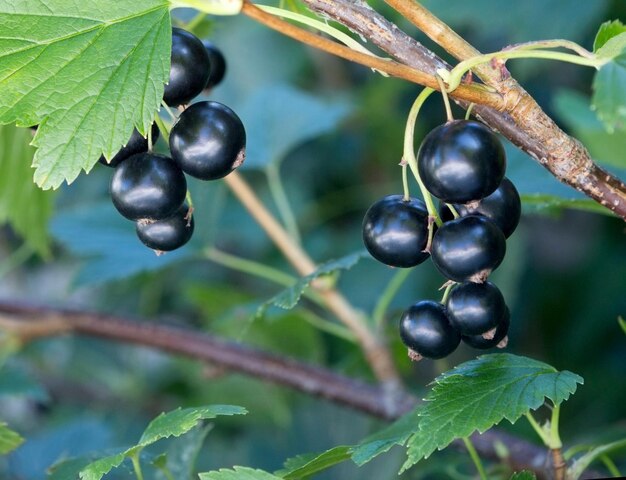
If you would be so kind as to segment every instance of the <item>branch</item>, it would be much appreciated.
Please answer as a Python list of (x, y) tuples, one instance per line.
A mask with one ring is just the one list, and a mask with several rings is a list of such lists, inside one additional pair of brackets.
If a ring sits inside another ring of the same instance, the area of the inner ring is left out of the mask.
[[(339, 404), (384, 420), (394, 420), (412, 410), (418, 403), (417, 397), (405, 392), (399, 392), (390, 402), (381, 386), (370, 384), (292, 359), (286, 358), (201, 332), (98, 313), (28, 305), (4, 301), (0, 301), (0, 329), (25, 343), (64, 334), (77, 334), (152, 348), (206, 362), (229, 371), (240, 373)], [(472, 441), (481, 456), (498, 461), (506, 461), (514, 470), (531, 469), (538, 473), (540, 478), (549, 478), (551, 470), (547, 450), (494, 428), (481, 435), (472, 435)], [(496, 443), (504, 445), (509, 455), (504, 459), (500, 458), (495, 447)], [(463, 442), (457, 441), (454, 445), (463, 449)]]
[[(489, 63), (476, 68), (476, 74), (488, 85), (497, 91), (498, 102), (493, 102), (493, 92), (484, 100), (469, 100), (476, 104), (474, 111), (479, 118), (506, 137), (514, 144), (534, 158), (558, 179), (578, 190), (626, 220), (626, 184), (594, 163), (581, 143), (565, 134), (522, 87), (509, 75), (505, 68), (493, 68)], [(428, 82), (415, 77), (407, 79), (438, 90), (437, 85), (431, 83), (432, 74), (441, 68), (449, 68), (445, 62), (360, 0), (302, 0), (309, 8), (346, 26), (373, 43), (403, 64), (429, 75)], [(480, 53), (459, 36), (443, 22), (414, 0), (386, 0), (389, 4), (455, 57), (462, 60), (475, 56)], [(463, 90), (456, 89), (450, 96), (465, 107), (469, 97), (465, 89), (470, 88), (462, 85)], [(272, 27), (303, 42), (303, 39), (282, 30), (281, 26), (276, 25)], [(356, 60), (345, 56), (341, 56), (350, 60)]]

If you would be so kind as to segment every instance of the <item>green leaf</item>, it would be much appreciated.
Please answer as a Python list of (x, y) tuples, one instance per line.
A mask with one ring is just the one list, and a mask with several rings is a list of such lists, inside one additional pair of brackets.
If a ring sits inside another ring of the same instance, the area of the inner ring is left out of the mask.
[(0, 454), (5, 454), (10, 452), (20, 446), (25, 440), (16, 432), (8, 428), (7, 424), (3, 422), (0, 422)]
[(528, 471), (521, 471), (513, 474), (510, 478), (510, 480), (536, 480), (536, 476), (535, 476), (534, 472)]
[(595, 447), (579, 458), (575, 460), (568, 470), (567, 478), (573, 480), (577, 480), (582, 474), (591, 464), (593, 462), (604, 455), (626, 448), (626, 439), (624, 439), (607, 444)]
[(566, 198), (554, 195), (544, 194), (524, 194), (520, 195), (525, 213), (539, 213), (551, 215), (558, 215), (565, 209), (571, 209), (612, 216), (616, 216), (613, 212), (607, 208), (590, 199), (570, 198)]
[(199, 476), (200, 480), (280, 480), (280, 478), (264, 471), (243, 467), (235, 466), (233, 470), (225, 469), (221, 469), (217, 471), (205, 473), (200, 473)]
[(577, 92), (566, 90), (560, 90), (554, 98), (554, 107), (558, 116), (575, 136), (582, 141), (593, 159), (602, 164), (626, 169), (626, 158), (623, 154), (626, 150), (626, 131), (608, 132), (589, 105), (589, 98)]
[(256, 316), (259, 317), (263, 316), (267, 309), (271, 306), (275, 306), (287, 310), (294, 308), (298, 303), (305, 290), (313, 281), (322, 276), (343, 270), (348, 270), (357, 264), (363, 258), (368, 256), (367, 251), (363, 250), (348, 255), (336, 260), (330, 261), (319, 266), (317, 270), (311, 274), (301, 278), (291, 287), (281, 292), (260, 306), (257, 310)]
[(559, 372), (551, 366), (539, 361), (509, 354), (492, 354), (483, 356), (460, 365), (436, 378), (423, 406), (419, 411), (419, 430), (408, 440), (408, 459), (403, 466), (403, 470), (449, 445), (454, 439), (467, 437), (476, 431), (483, 432), (505, 419), (513, 423), (524, 414), (541, 406), (547, 398), (556, 406), (575, 392), (578, 383), (584, 383), (582, 378), (568, 371)]
[(245, 125), (248, 136), (245, 167), (250, 168), (265, 168), (269, 163), (282, 161), (288, 152), (304, 142), (336, 129), (337, 125), (351, 112), (346, 101), (323, 101), (316, 97), (286, 85), (278, 85), (258, 90), (243, 104), (237, 110)]
[(217, 416), (247, 414), (246, 410), (242, 407), (226, 405), (213, 405), (208, 406), (183, 409), (179, 408), (170, 412), (161, 414), (151, 422), (143, 433), (137, 444), (117, 454), (99, 459), (91, 463), (81, 470), (80, 475), (81, 480), (99, 480), (106, 474), (120, 465), (125, 459), (138, 454), (145, 447), (165, 438), (177, 437), (193, 429), (200, 420), (211, 419)]
[(173, 477), (179, 480), (189, 480), (197, 478), (194, 474), (196, 460), (206, 437), (213, 426), (209, 425), (195, 427), (182, 437), (179, 438), (168, 447), (167, 453), (159, 456), (158, 459), (162, 459), (160, 465), (160, 469), (166, 467)]
[(90, 463), (89, 459), (81, 457), (82, 458), (75, 458), (63, 460), (51, 466), (48, 470), (47, 480), (75, 480), (79, 477), (79, 473), (84, 467)]
[(153, 420), (147, 427), (138, 443), (138, 446), (144, 447), (157, 441), (164, 438), (168, 438), (172, 436), (177, 437), (189, 431), (197, 425), (200, 420), (205, 420), (214, 418), (218, 416), (223, 416), (242, 415), (248, 412), (242, 407), (227, 405), (212, 405), (203, 407), (183, 409), (179, 408), (173, 411), (167, 413), (163, 413)]
[(58, 187), (64, 180), (71, 182), (84, 170), (89, 171), (103, 152), (108, 157), (113, 156), (129, 138), (135, 126), (144, 134), (150, 126), (161, 102), (164, 83), (168, 80), (171, 43), (171, 26), (168, 0), (135, 0), (131, 2), (102, 2), (98, 0), (84, 0), (77, 2), (54, 0), (39, 2), (24, 0), (0, 0), (0, 124), (40, 125), (33, 143), (38, 149), (34, 157), (35, 181), (45, 189)]
[(53, 192), (46, 192), (37, 187), (32, 180), (33, 171), (31, 166), (35, 149), (29, 146), (32, 136), (32, 130), (11, 126), (0, 126), (0, 183), (0, 224), (7, 223), (19, 234), (32, 249), (44, 257), (49, 256), (49, 237), (47, 228), (52, 209), (55, 196)]
[(626, 85), (626, 32), (617, 37), (611, 38), (598, 53), (606, 49), (613, 52), (612, 45), (622, 39), (622, 43), (620, 53), (613, 56), (611, 56), (611, 60), (604, 64), (596, 74), (593, 83), (592, 107), (596, 110), (598, 116), (602, 121), (609, 132), (626, 129), (626, 88), (623, 87)]
[(604, 43), (602, 47), (595, 52), (597, 57), (603, 59), (613, 59), (624, 53), (624, 49), (626, 48), (626, 31), (610, 38)]
[(275, 473), (286, 480), (295, 480), (305, 478), (338, 464), (346, 460), (350, 459), (353, 447), (349, 446), (337, 446), (320, 454), (310, 454), (300, 455), (289, 459), (284, 463), (284, 468)]
[(622, 33), (626, 33), (626, 26), (622, 22), (618, 20), (608, 21), (602, 24), (599, 29), (594, 40), (593, 51), (596, 52), (607, 43), (607, 41), (616, 36)]

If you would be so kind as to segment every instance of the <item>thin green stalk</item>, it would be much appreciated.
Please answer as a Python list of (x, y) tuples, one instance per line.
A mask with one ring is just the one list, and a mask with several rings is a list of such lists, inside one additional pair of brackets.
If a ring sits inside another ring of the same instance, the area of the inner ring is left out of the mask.
[(562, 448), (562, 444), (559, 433), (559, 423), (560, 409), (560, 405), (553, 406), (550, 427), (551, 443), (550, 448), (554, 449), (558, 448)]
[(616, 465), (608, 455), (601, 455), (600, 459), (612, 476), (616, 478), (621, 478), (623, 477), (620, 471), (617, 467)]
[(166, 101), (162, 101), (161, 106), (167, 113), (170, 117), (172, 121), (172, 122), (176, 122), (177, 118), (177, 117), (173, 112), (171, 108), (164, 102)]
[(464, 116), (465, 120), (469, 120), (472, 111), (475, 106), (475, 103), (471, 102), (473, 103), (470, 103), (466, 111), (465, 118)]
[(299, 312), (305, 320), (314, 327), (320, 330), (335, 336), (352, 343), (358, 343), (354, 335), (351, 331), (339, 324), (325, 319), (314, 313), (308, 310), (299, 310)]
[(391, 303), (410, 274), (412, 270), (407, 268), (400, 268), (390, 280), (380, 296), (376, 304), (372, 314), (372, 319), (375, 326), (380, 329), (384, 321), (385, 315)]
[(136, 452), (130, 456), (130, 458), (132, 462), (134, 470), (137, 480), (143, 480), (143, 475), (140, 462), (139, 456), (139, 452)]
[(2, 278), (16, 268), (22, 265), (32, 257), (34, 253), (34, 251), (30, 245), (24, 243), (16, 250), (5, 260), (0, 264), (0, 278)]
[(452, 289), (456, 284), (454, 281), (446, 286), (445, 290), (440, 303), (445, 304), (447, 300)]
[(481, 480), (488, 480), (488, 478), (485, 471), (480, 458), (476, 450), (469, 437), (464, 437), (463, 441), (469, 453), (471, 458), (477, 469)]
[(438, 74), (436, 78), (439, 85), (445, 108), (447, 120), (448, 122), (452, 122), (454, 119), (452, 112), (450, 103), (446, 89), (442, 79)]
[(455, 219), (460, 217), (460, 215), (455, 207), (451, 204), (446, 203), (446, 205), (452, 214)]
[(155, 118), (155, 122), (156, 122), (161, 134), (161, 135), (165, 141), (165, 142), (169, 144), (169, 129), (165, 122), (164, 121), (158, 114)]
[(551, 448), (551, 438), (546, 432), (538, 423), (529, 411), (525, 416), (532, 427), (541, 439), (544, 444), (549, 448)]
[(186, 195), (186, 201), (188, 205), (190, 211), (193, 211), (194, 207), (193, 199), (191, 194), (190, 190), (187, 190)]
[(200, 11), (185, 25), (185, 29), (189, 31), (192, 31), (197, 27), (203, 22), (207, 15), (205, 12)]
[(408, 115), (406, 124), (404, 140), (403, 157), (404, 161), (408, 164), (418, 184), (428, 210), (429, 215), (434, 218), (437, 225), (441, 226), (442, 222), (438, 214), (431, 195), (425, 187), (418, 172), (417, 161), (414, 150), (414, 139), (415, 123), (420, 110), (425, 101), (435, 90), (431, 88), (427, 87), (420, 92), (412, 106)]
[(403, 199), (408, 202), (410, 199), (410, 193), (408, 181), (408, 168), (406, 163), (402, 163), (402, 171), (403, 191), (403, 195), (404, 193)]
[(296, 218), (292, 209), (281, 178), (278, 163), (271, 163), (265, 170), (269, 188), (273, 199), (278, 209), (279, 213), (286, 228), (293, 240), (300, 244), (301, 238)]

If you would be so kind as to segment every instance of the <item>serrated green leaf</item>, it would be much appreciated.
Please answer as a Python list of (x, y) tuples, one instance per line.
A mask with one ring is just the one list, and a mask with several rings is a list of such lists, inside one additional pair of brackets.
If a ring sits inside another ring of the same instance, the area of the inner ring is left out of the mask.
[(139, 441), (138, 446), (144, 447), (161, 439), (173, 436), (177, 437), (187, 432), (196, 426), (200, 420), (212, 419), (218, 416), (223, 416), (242, 415), (248, 412), (242, 407), (227, 405), (212, 405), (203, 407), (181, 409), (181, 407), (173, 411), (167, 413), (163, 413), (153, 420), (147, 427)]
[(591, 464), (593, 462), (604, 455), (606, 455), (615, 451), (626, 449), (626, 439), (598, 446), (592, 449), (574, 461), (568, 471), (567, 478), (571, 480), (577, 480), (582, 474)]
[(32, 178), (33, 171), (31, 166), (35, 149), (28, 145), (32, 139), (32, 133), (30, 129), (18, 128), (14, 126), (0, 126), (0, 183), (0, 224), (7, 223), (17, 232), (32, 249), (42, 256), (47, 257), (49, 253), (49, 237), (47, 228), (52, 209), (55, 196), (53, 192), (43, 191), (33, 183)]
[(162, 99), (164, 83), (168, 80), (171, 42), (171, 26), (168, 0), (135, 0), (131, 2), (102, 2), (98, 0), (83, 0), (79, 2), (52, 0), (41, 2), (26, 0), (0, 0), (0, 123), (41, 124), (33, 142), (38, 148), (34, 158), (35, 181), (44, 188), (56, 188), (65, 180), (71, 183), (83, 170), (89, 171), (103, 152), (109, 158), (128, 140), (135, 126), (144, 134), (151, 124)]
[(260, 306), (257, 310), (257, 317), (263, 316), (266, 310), (271, 306), (275, 306), (287, 310), (294, 308), (298, 303), (306, 288), (315, 280), (321, 276), (344, 270), (348, 270), (357, 264), (363, 258), (369, 256), (365, 250), (350, 254), (339, 259), (330, 261), (319, 266), (317, 270), (311, 274), (301, 278), (291, 287), (281, 292)]
[(90, 463), (90, 460), (86, 458), (74, 458), (63, 460), (51, 466), (47, 472), (47, 480), (75, 480), (79, 477), (79, 473), (84, 467)]
[(25, 440), (16, 432), (8, 428), (7, 424), (3, 422), (0, 422), (0, 454), (5, 454), (10, 452), (20, 446)]
[(101, 458), (89, 464), (80, 471), (79, 476), (81, 480), (100, 480), (105, 475), (115, 468), (119, 467), (127, 457), (125, 452)]
[(284, 468), (275, 473), (286, 480), (294, 480), (306, 478), (310, 476), (340, 463), (351, 458), (352, 446), (337, 446), (319, 454), (310, 454), (300, 455), (289, 459), (284, 463)]
[(282, 161), (288, 152), (306, 141), (336, 129), (337, 125), (349, 114), (350, 108), (345, 101), (323, 101), (316, 97), (286, 85), (279, 85), (258, 90), (237, 110), (245, 125), (248, 136), (245, 168), (265, 168), (269, 163)]
[(522, 472), (517, 472), (513, 474), (510, 478), (510, 480), (536, 480), (536, 477), (534, 473), (529, 471), (520, 471)]
[(526, 413), (539, 407), (548, 399), (557, 406), (575, 392), (578, 383), (584, 383), (582, 378), (568, 371), (559, 372), (554, 367), (533, 359), (507, 354), (492, 354), (483, 356), (460, 365), (436, 378), (423, 406), (419, 411), (419, 430), (408, 440), (408, 458), (404, 465), (403, 470), (449, 445), (454, 439), (467, 437), (476, 431), (483, 432), (505, 419), (513, 423)]
[(595, 52), (597, 57), (603, 59), (613, 59), (622, 54), (626, 46), (626, 31), (614, 36), (606, 40), (606, 42)]
[(179, 438), (169, 446), (166, 454), (160, 456), (159, 458), (165, 457), (167, 463), (164, 465), (175, 479), (180, 480), (189, 480), (198, 478), (194, 474), (196, 461), (205, 439), (213, 425), (197, 426), (182, 437)]
[(233, 470), (227, 469), (221, 469), (218, 471), (204, 473), (200, 473), (199, 476), (200, 480), (280, 480), (280, 478), (264, 471), (243, 467), (235, 466)]
[(614, 37), (622, 33), (626, 32), (626, 26), (622, 22), (618, 20), (608, 21), (602, 24), (599, 29), (594, 40), (593, 51), (596, 52), (609, 40)]
[[(614, 56), (611, 60), (604, 64), (596, 74), (593, 83), (593, 88), (592, 105), (595, 110), (609, 132), (626, 129), (626, 88), (623, 87), (626, 85), (626, 45), (623, 45), (620, 54)], [(613, 40), (618, 40), (618, 36), (608, 41), (601, 50), (606, 49)], [(626, 41), (626, 34), (621, 34), (619, 37), (623, 36)]]
[(370, 461), (377, 456), (388, 451), (395, 445), (404, 445), (409, 438), (418, 428), (419, 412), (419, 407), (418, 407), (379, 432), (368, 437), (354, 447), (351, 458), (357, 465), (361, 466)]

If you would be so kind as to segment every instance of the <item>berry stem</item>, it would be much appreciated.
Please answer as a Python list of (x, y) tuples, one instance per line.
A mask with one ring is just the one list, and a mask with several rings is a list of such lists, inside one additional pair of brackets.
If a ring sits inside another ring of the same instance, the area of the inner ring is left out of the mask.
[(172, 121), (172, 122), (176, 122), (177, 118), (177, 117), (173, 112), (169, 106), (164, 102), (166, 101), (162, 101), (161, 106), (163, 107), (170, 117)]
[(138, 480), (143, 480), (143, 475), (142, 471), (139, 457), (140, 453), (140, 451), (135, 451), (130, 457), (131, 461), (133, 465), (134, 472), (137, 479)]
[(541, 427), (533, 416), (529, 411), (525, 416), (533, 429), (538, 435), (541, 439), (544, 444), (549, 448), (551, 448), (551, 438), (549, 434)]
[(404, 140), (403, 157), (404, 161), (408, 164), (419, 186), (423, 198), (426, 204), (429, 216), (432, 217), (437, 225), (441, 226), (442, 222), (438, 214), (431, 195), (424, 185), (419, 174), (414, 148), (414, 136), (416, 120), (420, 110), (425, 101), (435, 90), (426, 86), (419, 94), (413, 104), (408, 115), (406, 124)]
[(155, 123), (156, 123), (158, 127), (162, 137), (167, 144), (169, 144), (170, 129), (168, 127), (161, 117), (157, 114), (155, 118)]
[(196, 28), (202, 23), (207, 16), (207, 13), (200, 11), (185, 25), (184, 29), (189, 31), (193, 33)]
[(447, 282), (442, 298), (440, 302), (441, 304), (445, 304), (453, 287), (456, 285), (456, 282)]
[(278, 209), (279, 213), (286, 228), (290, 235), (297, 243), (301, 244), (301, 236), (295, 215), (292, 209), (280, 175), (280, 167), (278, 162), (271, 162), (265, 170), (266, 176), (271, 195)]
[(451, 204), (446, 203), (447, 208), (449, 209), (455, 219), (460, 217), (460, 215), (455, 207)]
[(403, 191), (404, 195), (403, 197), (404, 201), (408, 202), (410, 199), (410, 193), (408, 181), (408, 176), (407, 165), (404, 161), (401, 167), (402, 167), (402, 173)]
[(468, 107), (464, 118), (465, 120), (469, 120), (473, 109), (476, 104), (472, 102), (471, 102)]
[(452, 112), (451, 107), (446, 88), (443, 81), (439, 75), (437, 75), (437, 80), (439, 85), (445, 108), (447, 120), (448, 122), (452, 122), (454, 119)]
[(386, 313), (391, 303), (410, 274), (413, 269), (404, 268), (400, 268), (393, 276), (388, 283), (378, 300), (372, 313), (372, 319), (376, 328), (380, 330), (384, 322)]
[(473, 462), (476, 467), (479, 474), (481, 480), (488, 480), (488, 478), (485, 471), (480, 458), (474, 446), (469, 437), (464, 437), (463, 441)]

